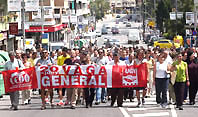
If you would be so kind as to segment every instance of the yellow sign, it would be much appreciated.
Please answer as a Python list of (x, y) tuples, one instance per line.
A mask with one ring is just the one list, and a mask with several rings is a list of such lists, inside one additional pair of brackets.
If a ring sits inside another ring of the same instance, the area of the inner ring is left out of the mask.
[(1, 32), (0, 34), (0, 41), (3, 40), (3, 36), (4, 36)]
[(155, 22), (153, 21), (149, 21), (148, 26), (154, 27), (155, 26)]
[(26, 45), (30, 45), (30, 41), (26, 41)]
[(42, 39), (42, 43), (45, 44), (49, 43), (48, 42), (48, 39)]

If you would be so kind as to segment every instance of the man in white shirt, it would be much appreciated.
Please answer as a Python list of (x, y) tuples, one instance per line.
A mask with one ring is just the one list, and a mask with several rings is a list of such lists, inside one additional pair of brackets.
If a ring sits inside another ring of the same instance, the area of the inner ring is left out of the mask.
[[(111, 91), (111, 101), (112, 99), (111, 104), (112, 108), (114, 104), (116, 99), (117, 99), (117, 103), (118, 107), (122, 107), (123, 105), (122, 106), (123, 102), (123, 95), (124, 93), (123, 88), (112, 88)], [(113, 59), (110, 63), (107, 64), (110, 65), (125, 65), (125, 62), (120, 60), (119, 61), (119, 56), (116, 52), (115, 54), (114, 52)]]
[[(12, 51), (10, 52), (9, 53), (10, 61), (8, 61), (5, 65), (5, 70), (12, 70), (21, 69), (25, 68), (21, 60), (15, 58), (16, 54)], [(13, 92), (9, 92), (10, 95), (11, 105), (10, 109), (13, 110), (18, 110), (19, 100), (19, 91), (15, 91)]]

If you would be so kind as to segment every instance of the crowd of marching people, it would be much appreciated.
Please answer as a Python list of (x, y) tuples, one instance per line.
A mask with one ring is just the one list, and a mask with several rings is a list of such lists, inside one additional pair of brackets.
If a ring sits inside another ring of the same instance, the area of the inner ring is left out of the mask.
[[(85, 104), (85, 107), (88, 108), (93, 106), (93, 104), (98, 105), (101, 103), (107, 103), (107, 101), (111, 100), (110, 106), (113, 107), (117, 99), (117, 106), (122, 108), (124, 100), (128, 99), (133, 103), (135, 96), (137, 99), (137, 108), (146, 103), (145, 102), (145, 98), (149, 97), (152, 95), (156, 95), (156, 104), (160, 105), (163, 108), (167, 108), (167, 104), (175, 104), (179, 110), (183, 110), (183, 103), (189, 99), (189, 104), (194, 106), (195, 102), (196, 94), (198, 89), (198, 85), (196, 85), (198, 82), (198, 63), (197, 58), (198, 50), (195, 48), (190, 48), (177, 50), (173, 48), (169, 49), (151, 48), (145, 49), (142, 47), (123, 47), (103, 48), (91, 47), (87, 48), (83, 47), (80, 49), (70, 49), (63, 47), (63, 48), (55, 51), (49, 52), (42, 48), (36, 50), (29, 50), (24, 53), (20, 50), (16, 50), (16, 52), (9, 52), (10, 61), (5, 64), (5, 70), (24, 69), (29, 67), (45, 65), (57, 65), (61, 66), (66, 65), (89, 65), (93, 64), (102, 65), (137, 65), (143, 63), (147, 63), (148, 73), (147, 82), (147, 87), (121, 88), (70, 88), (48, 89), (39, 89), (27, 90), (21, 91), (22, 99), (22, 105), (29, 104), (34, 101), (31, 97), (37, 90), (41, 96), (42, 105), (41, 110), (46, 109), (46, 104), (50, 104), (51, 107), (58, 106), (70, 105), (71, 109), (75, 109), (77, 105), (81, 104)], [(19, 100), (19, 90), (14, 92), (10, 92), (11, 107), (10, 109), (14, 110), (18, 110)], [(55, 104), (53, 98), (55, 92), (57, 92), (59, 102)]]

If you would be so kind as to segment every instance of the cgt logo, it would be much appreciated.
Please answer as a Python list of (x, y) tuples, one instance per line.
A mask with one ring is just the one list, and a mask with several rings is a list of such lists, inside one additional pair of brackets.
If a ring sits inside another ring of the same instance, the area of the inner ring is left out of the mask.
[(10, 82), (12, 85), (17, 84), (27, 83), (30, 82), (30, 76), (25, 72), (23, 71), (19, 73), (16, 72), (11, 74)]

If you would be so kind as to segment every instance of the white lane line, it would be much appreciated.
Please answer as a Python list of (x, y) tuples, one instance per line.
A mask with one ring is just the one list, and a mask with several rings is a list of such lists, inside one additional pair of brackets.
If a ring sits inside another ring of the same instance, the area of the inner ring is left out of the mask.
[(177, 117), (177, 115), (176, 111), (174, 107), (174, 105), (170, 105), (172, 117)]
[(161, 107), (150, 107), (148, 108), (127, 108), (128, 111), (139, 111), (150, 110), (159, 109)]
[(151, 113), (137, 114), (133, 114), (133, 117), (155, 117), (164, 116), (168, 116), (169, 114), (169, 112), (162, 112), (158, 113)]
[(130, 116), (124, 108), (120, 107), (119, 108), (122, 113), (124, 117), (130, 117)]

